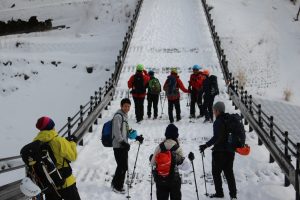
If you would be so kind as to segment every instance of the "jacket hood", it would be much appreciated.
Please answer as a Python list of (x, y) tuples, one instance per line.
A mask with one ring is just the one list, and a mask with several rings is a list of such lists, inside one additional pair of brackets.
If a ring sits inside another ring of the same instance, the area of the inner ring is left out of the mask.
[(43, 142), (48, 142), (52, 140), (53, 138), (58, 136), (58, 133), (54, 130), (45, 130), (40, 132), (39, 132), (37, 136), (34, 139), (34, 141), (39, 140)]

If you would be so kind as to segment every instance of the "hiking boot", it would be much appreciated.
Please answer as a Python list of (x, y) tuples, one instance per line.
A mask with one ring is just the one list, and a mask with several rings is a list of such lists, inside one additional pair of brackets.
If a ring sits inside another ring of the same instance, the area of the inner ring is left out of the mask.
[(201, 114), (197, 116), (197, 118), (201, 118), (205, 116)]
[(125, 194), (126, 192), (124, 188), (123, 190), (123, 188), (119, 190), (119, 189), (113, 187), (112, 191), (119, 194)]
[(195, 114), (191, 114), (189, 117), (191, 120), (191, 118), (195, 118)]
[(178, 116), (176, 120), (177, 122), (181, 120), (181, 116), (180, 116), (179, 117)]
[(157, 116), (154, 116), (153, 120), (156, 120), (157, 118)]
[(224, 198), (224, 194), (218, 194), (217, 193), (209, 195), (210, 198)]
[(203, 122), (203, 123), (207, 123), (211, 121), (209, 119), (205, 119)]
[(148, 119), (152, 118), (151, 117), (151, 115), (148, 115)]

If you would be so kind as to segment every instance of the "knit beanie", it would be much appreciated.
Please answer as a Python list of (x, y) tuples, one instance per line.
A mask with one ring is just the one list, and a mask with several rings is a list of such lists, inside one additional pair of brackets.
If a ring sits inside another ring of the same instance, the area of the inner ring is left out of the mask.
[(165, 134), (166, 139), (177, 139), (179, 135), (178, 130), (178, 128), (173, 124), (169, 124), (166, 129)]
[(224, 103), (219, 101), (220, 102), (215, 103), (213, 107), (213, 109), (219, 111), (220, 113), (224, 113), (225, 111), (225, 104)]
[(50, 118), (45, 116), (43, 117), (42, 117), (37, 120), (36, 127), (38, 129), (41, 131), (46, 130), (52, 130), (54, 128), (55, 124), (53, 120)]

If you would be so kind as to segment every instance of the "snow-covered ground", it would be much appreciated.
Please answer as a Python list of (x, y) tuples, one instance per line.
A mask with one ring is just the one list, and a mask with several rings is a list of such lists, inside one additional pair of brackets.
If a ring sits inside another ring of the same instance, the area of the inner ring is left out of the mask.
[[(108, 78), (114, 69), (114, 63), (120, 49), (137, 1), (133, 0), (120, 1), (98, 0), (16, 0), (0, 0), (0, 20), (6, 21), (12, 18), (27, 20), (34, 14), (40, 20), (52, 19), (53, 26), (66, 25), (69, 29), (56, 30), (45, 32), (4, 36), (0, 37), (0, 135), (0, 158), (17, 155), (22, 146), (32, 140), (37, 132), (35, 125), (36, 119), (43, 115), (50, 115), (55, 121), (58, 129), (64, 125), (68, 116), (75, 114), (79, 109), (79, 105), (88, 102), (89, 98)], [(87, 74), (86, 67), (95, 67), (92, 74)], [(9, 60), (13, 63), (5, 65)], [(17, 48), (16, 43), (21, 43)], [(14, 8), (9, 8), (14, 4)], [(25, 76), (30, 78), (25, 80)]]
[[(119, 107), (120, 100), (127, 96), (127, 80), (135, 71), (134, 65), (141, 63), (146, 65), (147, 69), (154, 69), (160, 81), (164, 82), (169, 72), (169, 67), (175, 66), (179, 68), (181, 78), (186, 86), (190, 72), (189, 67), (196, 63), (202, 64), (206, 68), (219, 77), (219, 86), (222, 93), (215, 99), (225, 101), (228, 112), (234, 112), (225, 90), (225, 86), (205, 17), (200, 1), (196, 0), (183, 1), (179, 0), (145, 0), (141, 12), (125, 64), (120, 79), (115, 97), (108, 111), (104, 111), (101, 124), (110, 119)], [(247, 143), (251, 145), (252, 151), (250, 156), (244, 157), (237, 155), (234, 167), (237, 183), (239, 199), (289, 200), (294, 199), (294, 187), (283, 187), (283, 176), (279, 167), (275, 164), (268, 164), (269, 153), (265, 148), (257, 145), (257, 137), (255, 133), (247, 133)], [(103, 147), (100, 140), (101, 125), (94, 127), (94, 133), (88, 134), (84, 140), (85, 146), (79, 148), (79, 158), (73, 165), (80, 194), (83, 199), (125, 199), (125, 195), (116, 194), (111, 191), (110, 184), (116, 166), (112, 149)], [(136, 174), (136, 179), (130, 192), (132, 199), (150, 199), (150, 169), (148, 158), (155, 148), (164, 138), (164, 131), (169, 122), (167, 114), (162, 115), (162, 119), (157, 120), (147, 119), (140, 124), (135, 124), (134, 104), (129, 115), (129, 125), (145, 136), (145, 142), (141, 146), (137, 163)], [(179, 128), (180, 142), (186, 155), (192, 150), (196, 155), (195, 166), (200, 199), (209, 199), (203, 195), (205, 194), (201, 159), (198, 146), (208, 140), (212, 135), (212, 124), (202, 124), (203, 119), (197, 119), (194, 124), (188, 121), (189, 109), (186, 105), (187, 95), (183, 93), (181, 104), (183, 120), (175, 123)], [(182, 189), (183, 200), (197, 199), (192, 171), (182, 173), (183, 182)], [(211, 172), (211, 151), (207, 150), (204, 162), (208, 180), (208, 192), (213, 193), (214, 189)], [(129, 171), (132, 172), (138, 147), (138, 143), (132, 141), (129, 156)], [(226, 180), (224, 184), (225, 199), (229, 199)], [(167, 107), (167, 102), (164, 107), (164, 113), (166, 113)], [(155, 184), (153, 194), (155, 200)]]
[(222, 45), (228, 57), (230, 70), (241, 77), (245, 77), (247, 89), (252, 93), (262, 98), (266, 98), (272, 100), (282, 101), (284, 91), (289, 89), (292, 93), (291, 104), (300, 105), (300, 92), (299, 87), (300, 83), (299, 78), (300, 70), (299, 66), (300, 60), (300, 22), (294, 22), (293, 18), (295, 17), (299, 7), (300, 2), (298, 0), (297, 5), (293, 5), (289, 0), (238, 0), (234, 1), (228, 0), (208, 0), (207, 3), (213, 7), (212, 12), (216, 28), (222, 41)]

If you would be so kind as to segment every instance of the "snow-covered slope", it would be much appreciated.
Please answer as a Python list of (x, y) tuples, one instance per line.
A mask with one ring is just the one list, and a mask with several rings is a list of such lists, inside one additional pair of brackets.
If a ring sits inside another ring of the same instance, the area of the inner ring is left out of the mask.
[(298, 0), (297, 5), (293, 5), (289, 0), (267, 0), (263, 1), (259, 0), (239, 0), (235, 1), (227, 0), (220, 1), (216, 0), (208, 0), (208, 4), (213, 6), (212, 14), (218, 32), (221, 38), (222, 44), (228, 57), (230, 69), (237, 75), (246, 79), (246, 87), (253, 94), (272, 100), (283, 100), (283, 96), (284, 91), (290, 89), (292, 93), (291, 103), (300, 105), (299, 75), (300, 71), (299, 65), (300, 61), (300, 22), (294, 22), (293, 18), (295, 17), (299, 7), (300, 2)]
[[(225, 86), (205, 17), (200, 1), (196, 0), (183, 1), (179, 0), (145, 0), (141, 12), (120, 79), (115, 97), (108, 111), (104, 111), (100, 124), (110, 119), (119, 107), (120, 100), (127, 96), (127, 81), (134, 72), (136, 63), (143, 63), (148, 69), (153, 69), (162, 83), (169, 73), (169, 67), (175, 66), (179, 68), (181, 78), (186, 86), (190, 72), (189, 67), (196, 63), (202, 64), (206, 68), (219, 77), (219, 85), (221, 94), (215, 99), (225, 101), (228, 112), (234, 112), (225, 90)], [(292, 187), (283, 188), (283, 176), (279, 167), (275, 164), (268, 164), (268, 153), (264, 146), (257, 146), (257, 137), (255, 133), (247, 133), (247, 142), (252, 148), (251, 156), (246, 157), (236, 156), (234, 168), (238, 190), (238, 197), (242, 200), (254, 199), (275, 200), (289, 200), (294, 199), (294, 191)], [(103, 147), (100, 140), (101, 125), (94, 128), (94, 132), (84, 139), (85, 146), (79, 148), (80, 153), (77, 161), (73, 164), (78, 186), (82, 199), (125, 199), (124, 195), (116, 194), (111, 191), (110, 184), (116, 166), (112, 149)], [(169, 122), (167, 114), (163, 114), (160, 120), (145, 119), (141, 124), (135, 124), (134, 104), (129, 115), (129, 124), (146, 138), (140, 149), (136, 171), (136, 179), (130, 192), (132, 199), (138, 199), (145, 200), (150, 198), (150, 168), (148, 160), (149, 155), (154, 152), (155, 147), (164, 139), (164, 131)], [(195, 165), (200, 199), (209, 199), (203, 195), (205, 194), (201, 159), (198, 146), (208, 140), (212, 135), (212, 124), (202, 124), (203, 119), (197, 119), (194, 124), (188, 121), (189, 109), (186, 105), (187, 95), (182, 93), (181, 107), (183, 120), (175, 123), (179, 128), (180, 142), (186, 156), (191, 150), (196, 154)], [(192, 171), (182, 173), (183, 182), (182, 191), (183, 200), (197, 199)], [(211, 151), (207, 150), (204, 162), (208, 180), (208, 192), (213, 193), (214, 189), (211, 172)], [(132, 174), (138, 143), (132, 141), (129, 156), (129, 170)], [(225, 199), (229, 199), (226, 181), (224, 182)], [(164, 106), (164, 113), (167, 113), (167, 101)], [(155, 184), (153, 194), (155, 200)], [(161, 112), (161, 106), (158, 111)]]
[[(36, 133), (35, 124), (37, 118), (43, 115), (49, 115), (55, 120), (57, 129), (66, 123), (66, 119), (78, 111), (80, 104), (84, 104), (89, 100), (89, 96), (108, 79), (107, 76), (111, 74), (118, 52), (122, 46), (122, 42), (137, 1), (133, 0), (120, 1), (98, 0), (16, 0), (0, 0), (0, 20), (6, 21), (12, 18), (27, 20), (34, 14), (40, 20), (53, 19), (53, 26), (64, 25), (70, 28), (60, 30), (5, 36), (0, 37), (0, 123), (0, 157), (12, 156), (18, 154), (21, 146), (32, 140)], [(92, 74), (87, 74), (86, 67), (95, 67)], [(9, 60), (12, 64), (5, 65)], [(14, 3), (15, 7), (10, 8)], [(25, 76), (30, 78), (25, 80)]]

